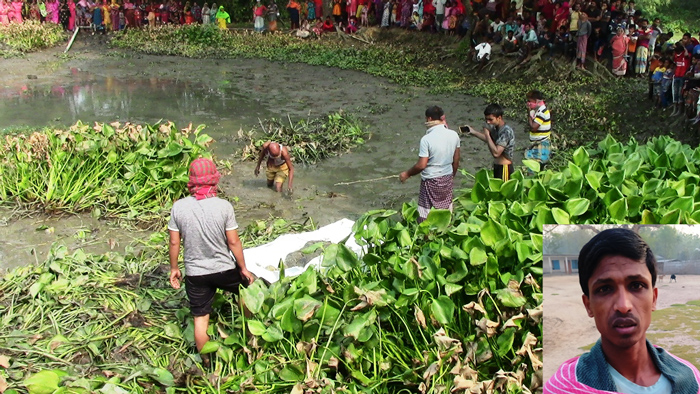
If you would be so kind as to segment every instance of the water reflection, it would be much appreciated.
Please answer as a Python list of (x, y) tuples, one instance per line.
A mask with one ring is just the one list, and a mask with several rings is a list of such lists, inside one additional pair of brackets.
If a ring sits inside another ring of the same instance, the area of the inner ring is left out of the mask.
[(214, 86), (183, 80), (157, 77), (120, 79), (112, 76), (102, 76), (73, 69), (70, 78), (50, 84), (31, 80), (21, 85), (0, 89), (0, 123), (3, 127), (42, 126), (49, 124), (71, 124), (78, 120), (89, 121), (110, 121), (117, 120), (137, 122), (154, 122), (164, 118), (179, 123), (204, 123), (208, 125), (228, 120), (241, 125), (255, 125), (257, 117), (266, 117), (268, 112), (255, 101), (249, 99), (230, 84)]

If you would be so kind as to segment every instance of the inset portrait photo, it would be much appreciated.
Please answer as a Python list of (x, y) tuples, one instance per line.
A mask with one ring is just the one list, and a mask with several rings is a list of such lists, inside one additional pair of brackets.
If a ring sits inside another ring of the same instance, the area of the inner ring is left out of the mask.
[(544, 393), (700, 393), (700, 240), (700, 225), (546, 225), (543, 232), (543, 257), (544, 325), (543, 329)]

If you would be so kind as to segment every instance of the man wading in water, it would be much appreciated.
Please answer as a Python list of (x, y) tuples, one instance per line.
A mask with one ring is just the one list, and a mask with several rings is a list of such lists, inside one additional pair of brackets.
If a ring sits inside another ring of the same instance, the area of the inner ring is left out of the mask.
[(268, 141), (263, 144), (254, 174), (258, 176), (260, 171), (260, 167), (263, 160), (267, 155), (267, 167), (266, 174), (268, 187), (274, 187), (277, 192), (281, 192), (284, 181), (288, 178), (288, 192), (292, 194), (292, 186), (293, 182), (294, 168), (287, 148), (275, 142)]
[(205, 158), (198, 158), (190, 164), (188, 189), (192, 195), (176, 201), (173, 205), (168, 226), (170, 238), (169, 247), (170, 269), (170, 281), (173, 288), (179, 289), (182, 276), (178, 264), (181, 239), (184, 243), (185, 285), (191, 312), (194, 317), (194, 334), (197, 350), (200, 351), (209, 339), (207, 331), (213, 300), (218, 288), (238, 294), (240, 285), (246, 287), (255, 277), (247, 270), (244, 258), (242, 245), (237, 232), (238, 227), (232, 205), (227, 201), (217, 197), (217, 186), (220, 176), (213, 161)]

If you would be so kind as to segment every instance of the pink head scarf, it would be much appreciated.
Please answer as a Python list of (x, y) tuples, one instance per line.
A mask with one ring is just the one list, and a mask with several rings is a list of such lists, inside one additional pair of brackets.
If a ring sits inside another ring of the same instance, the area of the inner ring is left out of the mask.
[(217, 193), (217, 186), (220, 179), (220, 175), (214, 163), (211, 159), (203, 158), (198, 158), (191, 163), (189, 173), (189, 181), (187, 185), (190, 192), (198, 201), (209, 197), (216, 197)]

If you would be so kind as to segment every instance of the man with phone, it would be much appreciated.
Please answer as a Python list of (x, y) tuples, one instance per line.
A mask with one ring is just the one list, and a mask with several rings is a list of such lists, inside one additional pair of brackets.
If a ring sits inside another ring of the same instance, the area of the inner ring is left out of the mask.
[(474, 136), (485, 142), (494, 159), (494, 177), (499, 178), (505, 181), (509, 180), (514, 170), (512, 159), (515, 145), (514, 133), (511, 127), (506, 124), (503, 118), (504, 110), (500, 105), (495, 103), (487, 106), (484, 112), (486, 124), (481, 132), (468, 125), (460, 127), (460, 131), (466, 134)]

